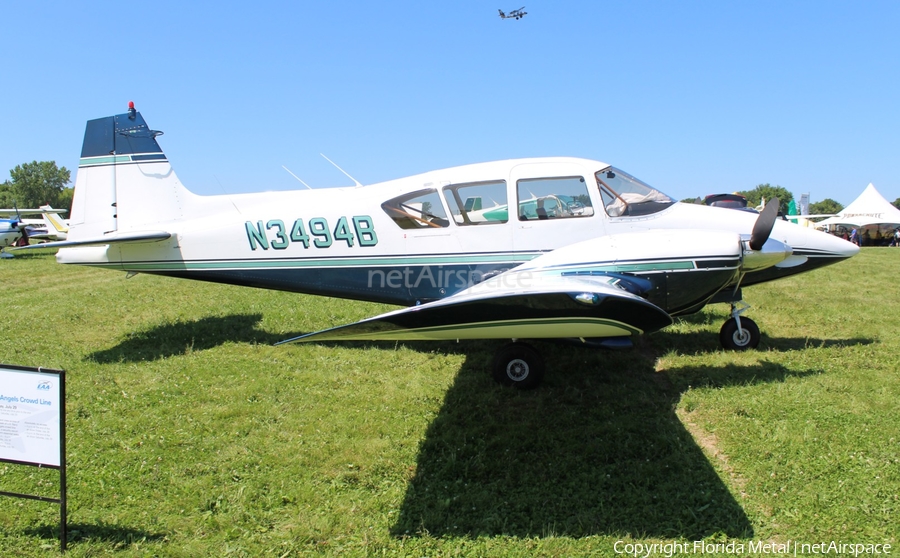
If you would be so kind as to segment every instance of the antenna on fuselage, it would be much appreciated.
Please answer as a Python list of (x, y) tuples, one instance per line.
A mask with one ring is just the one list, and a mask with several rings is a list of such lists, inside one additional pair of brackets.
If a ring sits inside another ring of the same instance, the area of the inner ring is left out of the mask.
[(356, 187), (363, 187), (363, 184), (362, 184), (350, 175), (335, 163), (326, 156), (321, 153), (319, 154), (340, 171), (353, 181), (356, 185)]
[(283, 164), (282, 167), (283, 168), (297, 180), (309, 189), (313, 189), (311, 187), (291, 171), (285, 166)]
[(241, 214), (241, 211), (231, 198), (228, 193), (223, 186), (216, 175), (214, 175), (214, 177), (219, 185), (222, 192), (229, 200), (232, 204), (233, 206), (236, 210), (238, 214)]

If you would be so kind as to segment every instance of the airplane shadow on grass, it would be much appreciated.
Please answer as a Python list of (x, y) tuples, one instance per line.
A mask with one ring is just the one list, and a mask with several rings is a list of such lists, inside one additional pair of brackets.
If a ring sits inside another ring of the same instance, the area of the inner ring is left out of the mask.
[(271, 345), (286, 338), (285, 334), (272, 334), (256, 328), (262, 319), (262, 314), (237, 314), (225, 316), (214, 316), (193, 320), (158, 325), (148, 330), (131, 333), (124, 340), (113, 347), (89, 354), (86, 359), (102, 363), (150, 361), (212, 348), (230, 342)]
[[(429, 535), (474, 537), (502, 535), (524, 537), (559, 535), (577, 537), (596, 535), (699, 539), (717, 534), (733, 537), (753, 537), (753, 528), (747, 516), (674, 411), (686, 386), (722, 386), (784, 381), (787, 377), (820, 373), (815, 370), (796, 372), (766, 360), (754, 365), (703, 366), (684, 368), (663, 375), (654, 371), (656, 356), (673, 350), (686, 354), (718, 351), (718, 336), (708, 332), (686, 333), (660, 332), (628, 351), (603, 351), (556, 343), (538, 343), (548, 366), (547, 380), (539, 389), (525, 393), (496, 385), (487, 371), (498, 342), (480, 341), (461, 343), (409, 343), (412, 349), (466, 355), (466, 359), (420, 445), (414, 476), (408, 485), (392, 534), (398, 537)], [(88, 356), (101, 363), (158, 359), (233, 342), (270, 344), (293, 335), (268, 333), (258, 329), (260, 314), (242, 314), (166, 324), (131, 335), (116, 346)], [(866, 339), (846, 340), (766, 339), (779, 350), (830, 345), (871, 343)], [(352, 342), (335, 346), (361, 346), (393, 351), (396, 344)]]
[[(682, 355), (700, 355), (717, 352), (722, 350), (717, 332), (704, 331), (686, 332), (672, 332), (663, 331), (652, 334), (655, 343), (663, 352), (672, 351)], [(867, 345), (875, 343), (876, 339), (858, 337), (854, 338), (828, 339), (805, 337), (772, 337), (762, 332), (758, 352), (772, 351), (781, 352), (810, 349), (858, 346)]]
[(676, 370), (672, 378), (654, 371), (655, 359), (637, 351), (613, 352), (540, 344), (549, 369), (545, 382), (539, 389), (525, 393), (495, 385), (486, 372), (485, 355), (469, 354), (421, 444), (415, 471), (391, 534), (398, 537), (430, 535), (472, 537), (501, 535), (519, 537), (561, 536), (580, 537), (593, 535), (699, 539), (717, 534), (735, 538), (753, 537), (753, 528), (747, 516), (674, 411), (685, 386), (711, 385), (720, 386), (782, 381), (790, 376), (820, 373), (814, 370), (796, 373), (770, 361), (751, 366), (697, 367)]

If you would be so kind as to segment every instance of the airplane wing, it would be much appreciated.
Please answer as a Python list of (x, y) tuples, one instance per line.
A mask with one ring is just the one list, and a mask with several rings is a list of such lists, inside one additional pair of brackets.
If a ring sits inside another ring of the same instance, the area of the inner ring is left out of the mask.
[(50, 242), (22, 247), (16, 247), (15, 250), (19, 250), (53, 248), (62, 248), (84, 246), (97, 246), (110, 244), (125, 243), (157, 242), (170, 238), (172, 234), (165, 231), (130, 231), (128, 232), (116, 232), (96, 238), (71, 241)]
[(426, 304), (394, 311), (358, 322), (296, 337), (278, 343), (345, 340), (430, 340), (504, 338), (587, 338), (632, 336), (655, 331), (672, 324), (672, 319), (665, 311), (629, 291), (642, 289), (621, 276), (574, 276), (542, 275), (531, 270), (519, 272), (512, 270), (447, 298)]

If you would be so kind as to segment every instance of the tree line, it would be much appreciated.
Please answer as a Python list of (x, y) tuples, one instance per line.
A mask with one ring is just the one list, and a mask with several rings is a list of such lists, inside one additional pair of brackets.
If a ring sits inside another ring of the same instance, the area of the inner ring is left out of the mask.
[[(737, 194), (744, 196), (747, 200), (749, 206), (754, 207), (760, 205), (763, 199), (768, 200), (777, 197), (780, 203), (780, 211), (787, 216), (789, 212), (789, 207), (794, 198), (792, 193), (783, 187), (766, 183), (761, 184), (750, 190), (738, 191)], [(809, 214), (836, 214), (843, 210), (844, 206), (831, 198), (809, 204)], [(702, 198), (689, 198), (681, 201), (689, 203), (703, 203)], [(900, 210), (900, 197), (891, 203)]]
[(64, 167), (57, 167), (55, 161), (35, 161), (18, 165), (10, 171), (10, 178), (0, 185), (0, 207), (7, 208), (36, 208), (42, 205), (48, 204), (55, 208), (70, 209), (74, 190), (66, 186), (71, 182), (71, 172)]

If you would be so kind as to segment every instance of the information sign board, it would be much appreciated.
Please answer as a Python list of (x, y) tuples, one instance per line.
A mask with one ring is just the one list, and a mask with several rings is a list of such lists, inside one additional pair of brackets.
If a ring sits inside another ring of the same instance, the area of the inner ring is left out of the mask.
[(59, 499), (36, 495), (0, 491), (0, 496), (23, 498), (60, 504), (60, 548), (64, 551), (67, 545), (66, 453), (65, 412), (65, 371), (27, 367), (0, 363), (0, 461), (58, 469), (60, 476), (60, 495)]
[(58, 467), (62, 464), (61, 448), (60, 415), (62, 406), (61, 391), (61, 380), (59, 371), (46, 372), (40, 369), (25, 369), (0, 365), (0, 460), (28, 464)]

